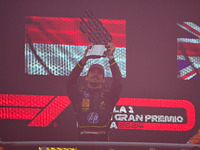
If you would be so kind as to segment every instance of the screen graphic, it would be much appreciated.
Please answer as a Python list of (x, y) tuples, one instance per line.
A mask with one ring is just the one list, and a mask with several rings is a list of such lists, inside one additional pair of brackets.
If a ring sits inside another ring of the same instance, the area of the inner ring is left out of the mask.
[(193, 127), (195, 123), (195, 111), (194, 107), (192, 103), (186, 100), (182, 100), (162, 99), (153, 99), (133, 98), (120, 98), (120, 99), (114, 108), (113, 113), (113, 115), (111, 125), (111, 130), (112, 128), (119, 129), (150, 130), (181, 131), (187, 131), (193, 128)]
[(25, 95), (5, 94), (0, 94), (0, 119), (14, 119), (27, 120), (31, 120), (28, 126), (33, 126), (44, 127), (48, 126), (62, 111), (72, 102), (65, 96), (51, 96), (31, 95)]
[[(80, 61), (84, 54), (86, 47), (90, 44), (88, 39), (88, 35), (81, 32), (80, 27), (81, 18), (70, 18), (48, 17), (43, 17), (30, 16), (26, 17), (25, 32), (25, 73), (32, 75), (47, 75), (64, 76), (68, 76), (77, 63)], [(107, 30), (109, 31), (113, 38), (112, 42), (113, 42), (116, 48), (115, 54), (115, 59), (118, 64), (122, 74), (122, 78), (126, 78), (126, 21), (122, 20), (100, 19)], [(81, 76), (85, 76), (90, 65), (94, 63), (98, 63), (104, 66), (105, 72), (105, 77), (111, 77), (111, 72), (106, 59), (104, 57), (99, 59), (90, 59), (81, 74)]]
[(200, 79), (200, 26), (192, 22), (185, 22), (181, 23), (176, 24), (184, 31), (180, 38), (177, 39), (177, 54), (178, 72), (178, 78), (185, 80), (196, 79)]
[[(159, 99), (153, 99), (131, 98), (120, 98), (113, 110), (113, 115), (111, 118), (111, 124), (110, 128), (113, 129), (148, 130), (154, 130), (177, 131), (187, 131), (193, 128), (195, 121), (195, 111), (194, 107), (192, 103), (186, 100)], [(50, 125), (52, 121), (58, 117), (62, 111), (68, 107), (71, 102), (67, 96), (53, 96), (31, 95), (24, 95), (4, 94), (0, 94), (0, 119), (11, 119), (26, 120), (30, 120), (28, 126), (39, 127), (46, 127)]]

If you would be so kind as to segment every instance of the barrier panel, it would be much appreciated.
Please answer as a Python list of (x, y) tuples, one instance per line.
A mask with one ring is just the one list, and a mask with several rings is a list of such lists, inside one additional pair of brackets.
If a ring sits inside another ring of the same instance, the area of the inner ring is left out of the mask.
[(11, 141), (7, 142), (0, 142), (0, 147), (10, 146), (14, 147), (15, 146), (32, 146), (43, 147), (40, 149), (45, 150), (46, 150), (46, 147), (73, 147), (86, 146), (97, 147), (95, 146), (102, 147), (110, 147), (108, 146), (115, 148), (124, 147), (122, 148), (138, 147), (149, 148), (149, 150), (156, 150), (156, 148), (160, 148), (179, 149), (200, 149), (200, 145), (194, 144), (187, 144), (169, 143), (160, 143), (142, 142), (110, 142), (92, 141)]

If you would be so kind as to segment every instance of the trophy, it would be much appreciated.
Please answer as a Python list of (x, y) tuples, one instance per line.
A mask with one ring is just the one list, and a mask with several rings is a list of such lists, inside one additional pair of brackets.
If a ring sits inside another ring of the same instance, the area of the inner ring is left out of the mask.
[(108, 31), (103, 25), (101, 21), (96, 17), (94, 16), (92, 11), (90, 10), (88, 10), (80, 17), (82, 21), (80, 23), (80, 28), (82, 32), (86, 34), (86, 33), (89, 34), (88, 38), (91, 43), (95, 43), (94, 44), (90, 50), (89, 48), (87, 55), (86, 53), (86, 57), (91, 58), (96, 58), (105, 57), (107, 56), (107, 52), (105, 48), (105, 46), (107, 43), (112, 41), (112, 37)]

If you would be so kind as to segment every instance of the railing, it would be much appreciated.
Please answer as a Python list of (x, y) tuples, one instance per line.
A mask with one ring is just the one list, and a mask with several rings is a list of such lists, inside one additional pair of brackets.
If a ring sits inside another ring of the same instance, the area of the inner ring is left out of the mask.
[(86, 146), (97, 147), (95, 146), (102, 147), (114, 147), (112, 148), (119, 147), (123, 148), (130, 147), (138, 147), (149, 148), (149, 150), (156, 150), (156, 148), (161, 148), (180, 149), (200, 149), (200, 145), (194, 144), (187, 144), (169, 143), (158, 143), (140, 142), (107, 142), (89, 141), (10, 141), (8, 142), (0, 142), (0, 147), (9, 146), (13, 146), (11, 147), (18, 146), (33, 146), (42, 147), (42, 150), (45, 150), (47, 146), (48, 147), (77, 147), (81, 146), (82, 147)]

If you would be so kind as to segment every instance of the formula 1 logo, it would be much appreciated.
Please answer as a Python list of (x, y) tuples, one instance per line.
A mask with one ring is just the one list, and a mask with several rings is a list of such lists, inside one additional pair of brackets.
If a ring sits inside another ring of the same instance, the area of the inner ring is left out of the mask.
[[(113, 115), (111, 119), (111, 129), (146, 130), (151, 130), (174, 131), (186, 131), (190, 130), (194, 127), (195, 123), (195, 110), (193, 105), (190, 101), (186, 100), (160, 99), (134, 98), (120, 98), (113, 110)], [(31, 95), (2, 94), (0, 94), (0, 119), (9, 119), (26, 120), (30, 120), (29, 126), (41, 127), (45, 127), (49, 126), (52, 121), (58, 116), (59, 116), (62, 111), (68, 107), (71, 102), (67, 96), (53, 96)], [(97, 123), (99, 120), (99, 115), (93, 112), (89, 114), (87, 119), (92, 123)]]
[(31, 122), (27, 125), (30, 126), (45, 127), (47, 126), (68, 106), (71, 102), (67, 96), (51, 96), (31, 95), (25, 95), (5, 94), (0, 94), (0, 119), (10, 119), (27, 120), (31, 120)]

